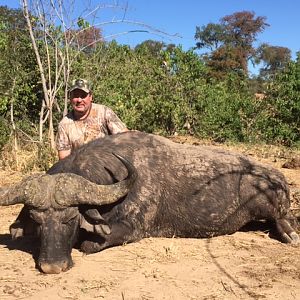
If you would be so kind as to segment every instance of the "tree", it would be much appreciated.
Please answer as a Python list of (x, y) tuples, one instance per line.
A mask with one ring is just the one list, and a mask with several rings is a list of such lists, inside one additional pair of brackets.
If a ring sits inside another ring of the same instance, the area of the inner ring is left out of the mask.
[(291, 60), (291, 50), (285, 47), (276, 46), (272, 46), (265, 43), (258, 48), (258, 61), (262, 61), (264, 65), (260, 70), (260, 76), (265, 79), (270, 79), (274, 77), (276, 73), (283, 70)]
[[(88, 26), (90, 27), (84, 27), (81, 29), (71, 29), (66, 32), (66, 40), (69, 44), (71, 46), (75, 49), (79, 51), (84, 51), (82, 52), (90, 53), (96, 49), (97, 45), (97, 44), (103, 42), (103, 39), (101, 29), (93, 26)], [(83, 24), (80, 22), (78, 22), (78, 24)]]
[[(67, 92), (72, 63), (75, 59), (78, 53), (83, 50), (88, 50), (92, 48), (95, 42), (101, 39), (100, 29), (90, 28), (89, 24), (82, 19), (78, 19), (77, 24), (80, 30), (71, 28), (75, 23), (67, 24), (67, 19), (65, 5), (71, 10), (72, 3), (68, 3), (62, 0), (57, 2), (40, 0), (32, 1), (30, 10), (27, 0), (22, 0), (23, 10), (30, 36), (33, 49), (36, 57), (36, 61), (39, 69), (43, 92), (43, 98), (41, 102), (39, 129), (39, 141), (43, 142), (44, 124), (48, 122), (48, 138), (51, 148), (55, 148), (53, 119), (54, 107), (60, 110), (60, 107), (57, 101), (57, 96), (61, 88), (64, 88), (64, 111), (66, 114), (67, 108)], [(72, 52), (73, 48), (77, 49)]]
[[(34, 61), (34, 54), (31, 47), (30, 41), (26, 27), (26, 21), (20, 9), (11, 9), (2, 6), (0, 9), (0, 62), (1, 66), (0, 75), (0, 96), (1, 102), (0, 111), (5, 121), (10, 123), (11, 133), (14, 139), (14, 148), (18, 149), (17, 134), (21, 133), (24, 128), (30, 121), (34, 123), (36, 114), (37, 90), (37, 80)], [(31, 107), (31, 112), (26, 108)], [(2, 131), (2, 139), (5, 138)]]
[(231, 73), (234, 73), (244, 78), (245, 73), (244, 73), (240, 63), (241, 59), (240, 57), (242, 54), (239, 48), (233, 48), (229, 45), (224, 45), (212, 52), (207, 61), (207, 65), (210, 69), (210, 76), (218, 79), (222, 79), (226, 77)]
[[(122, 7), (117, 4), (105, 4), (97, 5), (93, 8), (87, 8), (82, 15), (76, 17), (72, 12), (75, 11), (74, 7), (81, 1), (65, 0), (50, 1), (46, 0), (32, 0), (30, 8), (27, 0), (22, 0), (22, 6), (29, 31), (39, 70), (43, 92), (43, 97), (41, 104), (39, 130), (40, 141), (43, 142), (44, 124), (48, 125), (48, 139), (52, 148), (55, 148), (54, 139), (53, 115), (55, 109), (60, 110), (61, 105), (58, 101), (58, 95), (63, 95), (64, 103), (63, 115), (67, 112), (68, 88), (68, 84), (71, 75), (76, 73), (75, 69), (83, 55), (92, 55), (99, 43), (101, 44), (105, 39), (102, 35), (102, 26), (119, 23), (125, 23), (145, 28), (144, 32), (149, 32), (163, 34), (165, 33), (140, 22), (132, 22), (125, 19), (126, 8)], [(117, 10), (123, 10), (122, 18), (96, 23), (102, 10), (107, 8)], [(124, 33), (142, 31), (140, 30), (130, 30)]]
[(222, 77), (229, 72), (233, 72), (244, 73), (244, 75), (248, 75), (248, 61), (254, 58), (256, 54), (256, 50), (253, 44), (256, 40), (257, 34), (263, 31), (268, 24), (265, 22), (267, 17), (255, 17), (254, 12), (242, 11), (221, 18), (219, 24), (209, 23), (208, 25), (200, 27), (196, 27), (195, 39), (199, 41), (196, 44), (197, 48), (207, 48), (211, 50), (211, 54), (206, 57), (212, 70), (216, 73), (220, 73), (218, 77)]
[(156, 56), (160, 54), (160, 53), (164, 48), (165, 47), (165, 43), (153, 40), (147, 40), (137, 45), (135, 48), (136, 51), (142, 51), (144, 48), (148, 50), (152, 55)]
[(219, 24), (210, 23), (205, 26), (199, 27), (197, 25), (196, 30), (195, 39), (200, 41), (196, 43), (197, 48), (208, 48), (212, 51), (218, 48), (222, 45), (224, 44), (226, 38), (225, 33), (225, 29), (223, 25)]
[(288, 63), (285, 68), (275, 75), (275, 77), (270, 81), (268, 85), (266, 106), (268, 107), (268, 115), (266, 119), (265, 130), (265, 134), (269, 140), (276, 141), (288, 146), (298, 143), (299, 146), (300, 134), (299, 130), (300, 126), (300, 52), (298, 52), (296, 60)]

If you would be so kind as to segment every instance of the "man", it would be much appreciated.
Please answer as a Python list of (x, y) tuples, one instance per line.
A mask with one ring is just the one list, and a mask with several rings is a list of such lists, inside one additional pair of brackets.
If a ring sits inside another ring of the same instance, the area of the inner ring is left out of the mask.
[(96, 138), (104, 137), (106, 135), (119, 133), (128, 131), (127, 127), (108, 106), (92, 103), (93, 97), (89, 82), (84, 79), (75, 79), (72, 83), (69, 93), (70, 101), (72, 109), (59, 123), (56, 143), (58, 152), (59, 159), (62, 159), (69, 155), (74, 149)]

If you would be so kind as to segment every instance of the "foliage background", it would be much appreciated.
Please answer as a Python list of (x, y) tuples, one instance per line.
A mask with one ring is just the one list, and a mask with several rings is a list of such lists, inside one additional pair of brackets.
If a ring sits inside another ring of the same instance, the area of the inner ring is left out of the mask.
[[(195, 37), (202, 38), (202, 43), (195, 43), (195, 48), (185, 52), (180, 46), (168, 45), (154, 41), (146, 41), (133, 49), (128, 46), (120, 45), (114, 41), (109, 43), (99, 39), (101, 32), (93, 29), (89, 32), (97, 33), (98, 41), (80, 51), (73, 44), (69, 50), (76, 59), (72, 66), (70, 78), (87, 78), (93, 83), (94, 102), (109, 105), (130, 128), (163, 135), (191, 135), (220, 142), (266, 143), (295, 147), (300, 147), (299, 131), (300, 125), (300, 55), (299, 51), (295, 60), (290, 59), (288, 49), (263, 45), (257, 51), (256, 60), (265, 63), (261, 73), (255, 77), (249, 77), (243, 60), (240, 66), (228, 64), (238, 52), (223, 52), (233, 48), (232, 36), (220, 36), (222, 46), (205, 55), (198, 55), (197, 46), (204, 47), (207, 36), (214, 30), (224, 28), (210, 24), (206, 27), (198, 28)], [(22, 11), (0, 6), (0, 127), (0, 147), (2, 151), (24, 149), (36, 151), (38, 168), (47, 168), (46, 157), (51, 164), (55, 158), (49, 154), (48, 140), (38, 141), (38, 133), (39, 114), (43, 95), (41, 81)], [(54, 129), (63, 116), (65, 101), (64, 85), (61, 81), (61, 88), (56, 95), (53, 115)], [(91, 37), (80, 32), (78, 44), (84, 44)], [(54, 44), (49, 43), (51, 50), (48, 54), (52, 60), (55, 55)], [(51, 28), (57, 36), (62, 36), (61, 28)], [(43, 41), (38, 39), (38, 46), (43, 55)], [(220, 52), (226, 67), (220, 69)], [(247, 54), (256, 52), (247, 43)], [(46, 137), (48, 129), (47, 124), (43, 129)], [(18, 140), (18, 147), (13, 147), (13, 141)], [(223, 27), (228, 23), (228, 20), (220, 22)], [(256, 93), (262, 94), (263, 98), (255, 97)], [(89, 27), (85, 22), (78, 25)], [(239, 56), (242, 51), (239, 41)], [(262, 26), (266, 25), (261, 17)], [(61, 48), (66, 46), (60, 41)], [(256, 33), (263, 30), (261, 26)], [(223, 33), (229, 31), (225, 28)]]

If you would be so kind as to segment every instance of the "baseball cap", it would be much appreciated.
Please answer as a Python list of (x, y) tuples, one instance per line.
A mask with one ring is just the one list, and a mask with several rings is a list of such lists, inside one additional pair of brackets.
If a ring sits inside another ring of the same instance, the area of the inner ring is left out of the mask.
[(69, 92), (71, 92), (76, 89), (78, 89), (82, 90), (87, 93), (91, 92), (90, 84), (88, 80), (84, 79), (76, 79), (72, 81), (72, 84), (69, 90)]

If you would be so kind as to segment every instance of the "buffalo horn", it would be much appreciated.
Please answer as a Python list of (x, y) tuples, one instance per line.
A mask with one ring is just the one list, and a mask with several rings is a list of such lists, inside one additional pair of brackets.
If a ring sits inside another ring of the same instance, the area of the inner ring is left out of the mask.
[(128, 173), (127, 177), (123, 180), (114, 184), (108, 185), (98, 185), (80, 176), (73, 174), (56, 174), (60, 176), (56, 179), (55, 196), (54, 194), (55, 202), (61, 206), (69, 206), (81, 204), (101, 205), (113, 203), (128, 193), (137, 176), (135, 167), (126, 159), (116, 154), (114, 154), (124, 165), (127, 169)]
[(36, 174), (25, 178), (21, 182), (10, 187), (6, 187), (0, 188), (0, 206), (6, 206), (20, 203), (42, 209), (47, 208), (52, 205), (58, 207), (63, 207), (81, 204), (88, 204), (101, 205), (113, 203), (128, 193), (137, 176), (134, 166), (126, 159), (116, 154), (114, 154), (125, 166), (128, 171), (127, 177), (123, 180), (117, 183), (109, 185), (98, 185), (78, 175), (71, 173), (61, 173), (52, 175), (44, 174)]
[[(36, 207), (43, 206), (46, 195), (47, 190), (44, 189), (47, 184), (47, 175), (43, 174), (35, 174), (25, 178), (20, 182), (12, 186), (8, 187), (4, 187), (0, 188), (0, 206), (5, 206), (12, 205), (20, 203), (31, 205)], [(42, 192), (44, 196), (42, 202), (42, 204), (39, 198)]]

